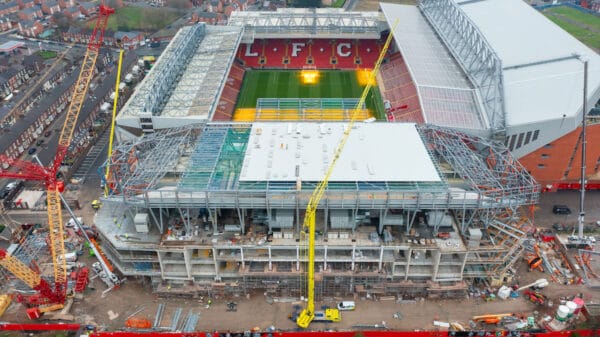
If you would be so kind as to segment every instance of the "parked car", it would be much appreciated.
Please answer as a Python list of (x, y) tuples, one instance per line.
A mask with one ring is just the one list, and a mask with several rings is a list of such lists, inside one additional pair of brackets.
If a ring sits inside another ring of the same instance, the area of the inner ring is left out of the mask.
[(554, 205), (553, 208), (553, 213), (556, 214), (571, 214), (571, 210), (565, 205)]
[(44, 137), (48, 137), (51, 136), (52, 132), (53, 131), (49, 130), (44, 133)]
[(28, 151), (29, 156), (30, 155), (33, 155), (37, 150), (35, 147), (34, 148), (30, 148)]
[(42, 146), (40, 145), (44, 144), (44, 140), (42, 139), (40, 139), (36, 142), (36, 146)]
[(353, 301), (343, 301), (339, 303), (338, 302), (337, 309), (341, 311), (350, 311), (355, 309), (355, 302)]
[(560, 223), (554, 223), (552, 226), (554, 230), (558, 232), (567, 231), (567, 227), (564, 224)]

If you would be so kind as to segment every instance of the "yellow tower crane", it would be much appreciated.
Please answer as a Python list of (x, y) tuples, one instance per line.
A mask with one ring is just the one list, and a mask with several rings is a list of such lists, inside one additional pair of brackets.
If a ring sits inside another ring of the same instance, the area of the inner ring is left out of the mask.
[[(302, 310), (296, 320), (296, 324), (301, 328), (307, 328), (315, 318), (315, 305), (314, 300), (315, 292), (314, 288), (315, 284), (315, 222), (317, 208), (327, 187), (330, 177), (349, 137), (354, 124), (361, 114), (362, 108), (368, 94), (375, 82), (375, 77), (387, 52), (393, 36), (393, 31), (397, 25), (397, 21), (393, 26), (382, 49), (373, 69), (370, 73), (369, 78), (359, 101), (354, 109), (352, 116), (344, 131), (343, 135), (334, 152), (332, 160), (323, 178), (318, 184), (314, 190), (308, 203), (305, 214), (303, 225), (304, 230), (308, 229), (308, 262), (307, 285), (307, 304), (306, 308)], [(342, 320), (338, 309), (327, 309), (318, 315), (324, 321), (336, 322)]]

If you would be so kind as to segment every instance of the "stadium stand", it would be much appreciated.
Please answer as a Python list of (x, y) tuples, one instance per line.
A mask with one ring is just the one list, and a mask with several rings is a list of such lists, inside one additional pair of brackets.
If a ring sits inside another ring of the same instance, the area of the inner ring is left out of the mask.
[(382, 94), (386, 103), (386, 110), (388, 121), (425, 123), (424, 121), (416, 88), (413, 82), (405, 62), (400, 53), (395, 53), (389, 56), (389, 61), (381, 66), (380, 76), (381, 80), (379, 82), (382, 90)]
[(218, 103), (212, 120), (217, 121), (227, 121), (232, 120), (232, 117), (237, 99), (242, 85), (245, 69), (241, 66), (235, 63), (233, 63)]
[(255, 40), (254, 44), (241, 44), (237, 54), (238, 58), (243, 61), (245, 66), (253, 68), (273, 68), (298, 69), (311, 64), (318, 69), (343, 69), (372, 68), (378, 57), (381, 46), (381, 40), (356, 40), (342, 39), (338, 40), (322, 39), (295, 39), (291, 40), (277, 39)]

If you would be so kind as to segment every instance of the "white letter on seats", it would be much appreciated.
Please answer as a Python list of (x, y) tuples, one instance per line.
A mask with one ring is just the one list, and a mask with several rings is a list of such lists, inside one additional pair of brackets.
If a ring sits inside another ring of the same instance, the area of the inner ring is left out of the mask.
[(301, 47), (304, 47), (305, 45), (305, 43), (292, 43), (292, 51), (291, 56), (296, 57), (298, 56), (298, 54), (301, 50), (300, 46)]
[(258, 52), (252, 52), (251, 50), (252, 44), (246, 44), (245, 56), (255, 57), (258, 56)]
[[(341, 43), (337, 45), (337, 54), (342, 57), (347, 57), (351, 55), (351, 48), (351, 44), (349, 43)], [(350, 50), (346, 51), (347, 52), (342, 51), (342, 48), (345, 48), (350, 49)]]

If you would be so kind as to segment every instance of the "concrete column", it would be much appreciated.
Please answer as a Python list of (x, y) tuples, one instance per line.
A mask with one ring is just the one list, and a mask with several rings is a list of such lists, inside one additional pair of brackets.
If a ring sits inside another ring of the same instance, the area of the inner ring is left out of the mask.
[(327, 270), (327, 257), (328, 247), (326, 244), (324, 247), (324, 271)]
[(272, 257), (271, 246), (268, 246), (268, 270), (271, 271), (272, 271)]
[(409, 271), (410, 269), (410, 265), (412, 258), (412, 249), (409, 248), (407, 252), (407, 259), (405, 271), (405, 277), (404, 279), (405, 281), (408, 280)]
[(354, 271), (355, 269), (355, 259), (356, 245), (353, 245), (352, 250), (352, 255), (351, 266), (351, 270)]
[(183, 253), (184, 257), (185, 267), (186, 265), (186, 271), (189, 279), (191, 280), (193, 278), (192, 273), (191, 257), (192, 253), (191, 254), (191, 249), (184, 249)]
[(297, 244), (296, 249), (296, 270), (299, 271), (300, 263), (299, 259), (300, 257), (299, 251), (299, 247)]
[(437, 251), (432, 251), (433, 269), (433, 281), (437, 281), (438, 277), (439, 266), (441, 257), (441, 252), (436, 250)]
[(245, 268), (245, 264), (244, 253), (243, 247), (240, 247), (240, 252), (241, 260), (242, 268)]
[(240, 221), (241, 231), (242, 234), (245, 234), (245, 219), (244, 210), (243, 210), (238, 207), (236, 210), (237, 210), (239, 221)]
[(382, 268), (383, 259), (384, 251), (384, 247), (382, 244), (380, 247), (380, 254), (379, 258), (378, 271), (381, 272)]
[(464, 255), (461, 267), (460, 274), (461, 279), (463, 279), (464, 270), (466, 265), (468, 253), (464, 253), (463, 255)]
[(215, 281), (220, 281), (221, 277), (220, 279), (219, 267), (216, 259), (217, 253), (217, 249), (213, 247), (212, 250), (213, 254), (213, 262), (215, 270)]

